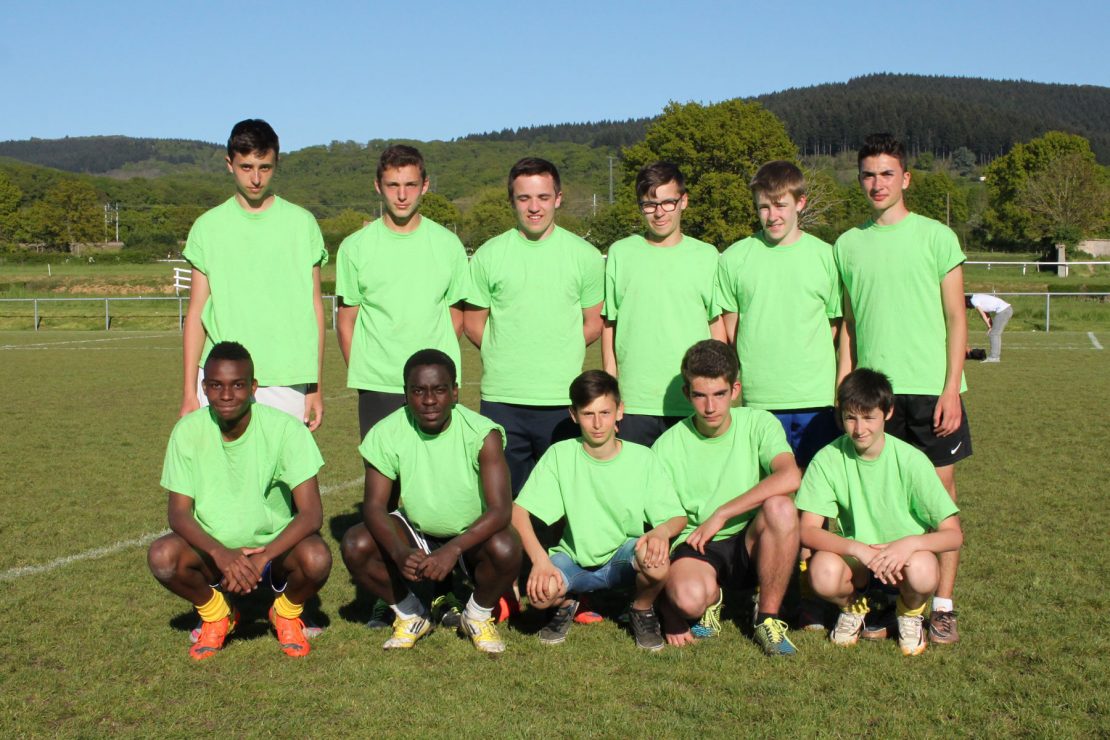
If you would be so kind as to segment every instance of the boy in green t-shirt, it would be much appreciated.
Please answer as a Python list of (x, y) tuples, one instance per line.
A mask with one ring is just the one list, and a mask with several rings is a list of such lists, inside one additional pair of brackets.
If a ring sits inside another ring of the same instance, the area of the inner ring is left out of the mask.
[(385, 204), (383, 216), (344, 239), (337, 254), (336, 291), (341, 300), (336, 321), (337, 336), (348, 371), (348, 386), (358, 390), (360, 441), (374, 424), (406, 403), (400, 371), (406, 359), (417, 350), (429, 346), (446, 352), (459, 367), (461, 360), (458, 340), (462, 329), (462, 301), (465, 295), (468, 268), (465, 251), (457, 235), (420, 213), (421, 199), (430, 187), (422, 154), (412, 146), (394, 145), (382, 151), (373, 185)]
[(221, 649), (240, 617), (224, 594), (247, 595), (265, 580), (278, 595), (268, 615), (285, 654), (298, 658), (310, 652), (301, 615), (304, 603), (321, 589), (330, 574), (332, 554), (317, 532), (322, 522), (322, 510), (316, 475), (323, 462), (310, 432), (290, 415), (251, 401), (257, 387), (251, 357), (239, 343), (222, 342), (214, 345), (205, 362), (203, 386), (209, 405), (178, 420), (168, 445), (161, 483), (169, 491), (168, 518), (172, 532), (154, 541), (149, 549), (148, 562), (153, 575), (168, 589), (196, 606), (202, 621), (189, 655), (196, 660), (207, 659)]
[[(961, 394), (966, 388), (963, 376), (967, 334), (962, 268), (965, 258), (954, 231), (941, 223), (909, 211), (902, 196), (911, 183), (903, 144), (887, 133), (868, 136), (858, 154), (860, 184), (873, 212), (870, 221), (841, 235), (833, 249), (844, 287), (844, 320), (837, 379), (856, 367), (880, 368), (889, 376), (895, 395), (892, 419), (886, 423), (886, 431), (927, 454), (952, 500), (956, 501), (955, 463), (972, 455), (972, 442)], [(929, 627), (930, 641), (947, 644), (959, 641), (953, 595), (959, 559), (958, 549), (941, 554), (941, 577), (933, 603)]]
[(319, 226), (311, 213), (271, 193), (271, 181), (278, 163), (278, 135), (264, 120), (248, 119), (235, 124), (228, 141), (226, 164), (236, 183), (236, 195), (200, 216), (191, 228), (183, 255), (192, 265), (190, 301), (183, 325), (184, 384), (181, 417), (207, 402), (197, 373), (212, 345), (222, 341), (238, 341), (251, 351), (259, 386), (255, 400), (293, 415), (315, 430), (323, 420), (322, 373), (324, 330), (324, 313), (320, 285), (320, 268), (328, 259)]
[[(927, 648), (923, 615), (939, 582), (940, 569), (936, 554), (959, 550), (963, 540), (957, 509), (923, 452), (884, 432), (884, 424), (893, 415), (894, 395), (888, 379), (881, 373), (861, 367), (843, 379), (838, 392), (838, 408), (846, 433), (817, 454), (808, 469), (796, 498), (796, 506), (801, 512), (801, 542), (814, 551), (808, 570), (815, 593), (841, 608), (837, 624), (830, 634), (831, 642), (846, 646), (855, 645), (863, 631), (868, 605), (864, 592), (872, 579), (899, 590), (896, 610), (899, 644), (904, 655), (919, 655)], [(824, 529), (826, 518), (839, 520), (840, 535)], [(885, 638), (885, 630), (877, 630), (864, 635), (872, 639)]]
[[(551, 619), (538, 635), (545, 645), (564, 642), (580, 602), (574, 597), (598, 590), (634, 586), (635, 594), (628, 613), (637, 646), (654, 651), (665, 646), (653, 606), (665, 583), (669, 565), (670, 540), (682, 530), (687, 517), (665, 473), (648, 447), (616, 439), (616, 427), (624, 412), (617, 380), (603, 370), (588, 370), (570, 383), (570, 415), (580, 428), (581, 438), (556, 443), (544, 454), (513, 506), (513, 521), (533, 566), (526, 585), (531, 605), (552, 610)], [(563, 535), (556, 546), (546, 551), (532, 528), (531, 515), (550, 526), (565, 519)], [(645, 522), (655, 527), (645, 534)]]
[[(687, 351), (681, 365), (685, 393), (695, 413), (663, 434), (652, 448), (668, 473), (689, 519), (674, 551), (662, 608), (665, 635), (671, 644), (680, 645), (718, 634), (724, 586), (739, 589), (760, 587), (755, 617), (755, 639), (767, 655), (790, 656), (797, 652), (778, 613), (799, 552), (798, 516), (791, 498), (802, 478), (780, 424), (768, 411), (730, 406), (740, 395), (736, 354), (728, 345), (717, 340), (702, 340)], [(701, 619), (692, 631), (686, 620)]]
[[(498, 424), (459, 405), (455, 363), (441, 350), (425, 349), (414, 353), (404, 365), (406, 404), (372, 427), (358, 448), (366, 463), (366, 480), (362, 522), (347, 530), (341, 544), (342, 557), (355, 582), (388, 603), (395, 613), (392, 636), (382, 645), (386, 649), (408, 649), (433, 628), (428, 608), (412, 590), (413, 583), (443, 581), (458, 567), (475, 588), (461, 616), (459, 628), (481, 652), (500, 653), (506, 648), (497, 631), (492, 611), (502, 593), (510, 589), (521, 567), (520, 539), (511, 525), (511, 500), (507, 466), (502, 452), (504, 433)], [(394, 483), (400, 483), (405, 493), (398, 509)]]
[(507, 191), (517, 219), (517, 227), (487, 241), (477, 250), (470, 264), (470, 286), (464, 321), (466, 336), (482, 351), (481, 412), (506, 429), (506, 457), (511, 474), (513, 495), (518, 494), (534, 465), (552, 443), (576, 436), (578, 430), (566, 414), (568, 384), (581, 372), (586, 347), (600, 337), (602, 329), (601, 311), (604, 294), (604, 268), (601, 254), (591, 244), (556, 225), (554, 218), (562, 199), (559, 171), (550, 161), (530, 157), (519, 160), (510, 170)]
[(682, 381), (676, 370), (686, 349), (694, 342), (706, 338), (726, 339), (714, 298), (714, 284), (719, 254), (715, 247), (683, 234), (680, 219), (689, 202), (682, 173), (673, 163), (659, 162), (644, 167), (636, 176), (636, 194), (646, 225), (645, 234), (626, 237), (609, 247), (605, 268), (605, 321), (602, 337), (603, 368), (621, 381), (626, 411), (618, 432), (622, 439), (650, 446), (657, 437), (692, 411), (681, 391)]

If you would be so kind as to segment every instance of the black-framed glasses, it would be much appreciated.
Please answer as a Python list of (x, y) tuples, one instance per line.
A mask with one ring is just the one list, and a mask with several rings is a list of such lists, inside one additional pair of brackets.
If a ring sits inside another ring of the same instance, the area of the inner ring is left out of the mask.
[(642, 212), (647, 215), (654, 214), (658, 208), (665, 212), (672, 212), (676, 210), (682, 198), (676, 199), (668, 199), (656, 202), (654, 201), (641, 201), (639, 205)]

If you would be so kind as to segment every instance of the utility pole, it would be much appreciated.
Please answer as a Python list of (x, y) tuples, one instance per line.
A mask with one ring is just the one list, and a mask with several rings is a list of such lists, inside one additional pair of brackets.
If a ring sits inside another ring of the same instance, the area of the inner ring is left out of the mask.
[(592, 198), (592, 215), (596, 217), (597, 209), (597, 196), (595, 192)]
[(613, 163), (614, 157), (609, 155), (608, 159), (609, 167), (609, 204), (612, 204), (614, 201), (613, 178)]

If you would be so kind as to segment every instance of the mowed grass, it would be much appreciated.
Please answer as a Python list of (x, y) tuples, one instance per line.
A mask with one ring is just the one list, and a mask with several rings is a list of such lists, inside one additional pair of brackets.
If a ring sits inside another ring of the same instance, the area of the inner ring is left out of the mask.
[[(450, 632), (439, 630), (405, 655), (381, 651), (385, 633), (364, 628), (370, 601), (357, 597), (338, 556), (337, 539), (358, 516), (362, 471), (357, 452), (355, 395), (347, 389), (333, 334), (328, 337), (325, 423), (316, 436), (327, 463), (321, 474), (327, 540), (336, 556), (331, 579), (321, 594), (318, 618), (329, 626), (303, 661), (284, 657), (260, 619), (245, 627), (218, 657), (196, 665), (186, 657), (186, 635), (194, 620), (187, 605), (158, 586), (145, 568), (145, 541), (165, 528), (165, 494), (158, 486), (164, 446), (180, 401), (180, 335), (175, 332), (0, 332), (0, 364), (7, 400), (0, 471), (0, 602), (5, 620), (0, 643), (5, 659), (0, 684), (0, 734), (7, 736), (181, 736), (215, 732), (228, 736), (453, 735), (666, 736), (947, 735), (1105, 736), (1110, 686), (1106, 674), (1110, 621), (1105, 604), (1110, 558), (1106, 473), (1110, 352), (1096, 350), (1086, 333), (1007, 332), (1001, 365), (968, 365), (968, 404), (976, 454), (958, 467), (966, 545), (957, 596), (963, 642), (904, 659), (892, 641), (839, 650), (817, 633), (792, 633), (800, 653), (793, 661), (764, 659), (738, 625), (748, 613), (739, 599), (727, 605), (733, 617), (718, 640), (646, 655), (613, 622), (573, 629), (565, 646), (547, 648), (536, 642), (534, 620), (522, 619), (507, 630), (508, 652), (496, 660), (480, 655)], [(468, 347), (462, 398), (476, 408), (479, 361)]]

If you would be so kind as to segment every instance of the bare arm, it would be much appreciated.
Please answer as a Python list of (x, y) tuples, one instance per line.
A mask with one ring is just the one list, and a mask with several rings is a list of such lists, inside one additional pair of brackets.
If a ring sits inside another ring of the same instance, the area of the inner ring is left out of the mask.
[(463, 303), (461, 302), (449, 307), (450, 319), (457, 340), (462, 336), (464, 325), (464, 314)]
[(260, 553), (252, 555), (251, 559), (261, 574), (266, 564), (283, 553), (287, 552), (307, 537), (318, 532), (322, 524), (322, 507), (317, 478), (315, 475), (292, 489), (292, 496), (295, 507), (294, 518), (277, 537), (265, 546)]
[(583, 332), (585, 345), (589, 346), (601, 337), (603, 329), (603, 322), (601, 317), (601, 313), (603, 302), (600, 302), (594, 306), (582, 309), (583, 319)]
[(615, 353), (615, 342), (616, 322), (606, 319), (603, 324), (601, 339), (602, 366), (605, 371), (614, 377), (618, 377), (619, 370)]
[(463, 319), (463, 330), (466, 336), (474, 346), (481, 349), (485, 328), (490, 312), (488, 308), (479, 308), (466, 304)]
[(184, 319), (183, 332), (183, 377), (182, 400), (179, 416), (183, 416), (200, 407), (197, 395), (197, 383), (199, 371), (199, 362), (206, 335), (201, 319), (203, 309), (210, 296), (210, 286), (205, 274), (194, 267), (191, 273), (189, 305)]
[(349, 368), (350, 362), (350, 356), (354, 332), (357, 321), (359, 306), (350, 306), (342, 302), (338, 308), (336, 320), (336, 328), (338, 343), (345, 363)]
[(545, 548), (538, 540), (531, 522), (531, 514), (524, 508), (514, 503), (512, 507), (512, 524), (521, 537), (522, 546), (533, 565), (526, 584), (526, 591), (530, 601), (534, 604), (547, 604), (563, 592), (561, 575), (550, 559)]
[(728, 343), (729, 341), (726, 328), (725, 328), (722, 315), (719, 315), (709, 322), (710, 337), (716, 340)]
[(676, 516), (660, 524), (640, 537), (636, 544), (636, 551), (644, 565), (649, 568), (657, 568), (668, 562), (670, 555), (670, 542), (682, 532), (687, 522), (687, 516)]
[(261, 570), (250, 561), (249, 556), (261, 551), (263, 548), (248, 548), (234, 549), (228, 548), (204, 531), (194, 517), (194, 499), (181, 494), (170, 491), (168, 505), (168, 520), (171, 530), (197, 550), (209, 556), (222, 576), (221, 585), (231, 593), (248, 593), (256, 587), (261, 577)]
[(843, 314), (838, 345), (838, 366), (836, 382), (837, 389), (843, 380), (855, 367), (857, 361), (854, 314), (849, 296), (845, 290), (843, 297)]
[(935, 434), (940, 437), (948, 436), (957, 431), (962, 421), (962, 409), (960, 403), (960, 389), (967, 343), (967, 316), (964, 304), (964, 291), (962, 266), (957, 266), (946, 275), (941, 283), (941, 294), (947, 332), (946, 351), (946, 375), (943, 389), (935, 407), (933, 421)]
[(842, 325), (842, 318), (838, 317), (830, 319), (830, 324), (831, 334), (834, 350), (834, 351), (839, 347), (838, 343)]
[(992, 325), (991, 320), (987, 313), (982, 309), (978, 307), (974, 307), (989, 331)]
[(722, 326), (724, 330), (726, 339), (722, 340), (730, 344), (735, 345), (738, 326), (738, 313), (734, 312), (724, 312), (721, 316)]
[(317, 361), (317, 380), (314, 386), (310, 385), (305, 397), (305, 405), (303, 421), (307, 424), (310, 431), (315, 431), (322, 423), (324, 412), (322, 388), (325, 339), (325, 317), (323, 305), (320, 276), (321, 272), (320, 265), (315, 265), (312, 272), (313, 286), (313, 302), (318, 332)]
[(694, 549), (702, 552), (705, 544), (711, 541), (729, 520), (760, 507), (767, 498), (782, 495), (791, 495), (796, 492), (801, 482), (801, 472), (797, 466), (792, 453), (784, 452), (776, 456), (771, 463), (772, 472), (750, 489), (739, 496), (723, 504), (691, 534), (687, 541)]
[(393, 487), (393, 481), (371, 465), (365, 465), (365, 472), (363, 515), (363, 521), (379, 549), (394, 562), (405, 578), (411, 581), (418, 580), (415, 569), (425, 556), (423, 552), (410, 546), (398, 533), (390, 520), (389, 509), (397, 503), (391, 500)]
[(875, 554), (866, 565), (882, 583), (899, 584), (904, 578), (904, 569), (914, 552), (923, 551), (938, 553), (961, 549), (963, 538), (958, 516), (953, 515), (941, 522), (936, 531), (923, 534), (904, 537), (885, 544), (870, 546)]

